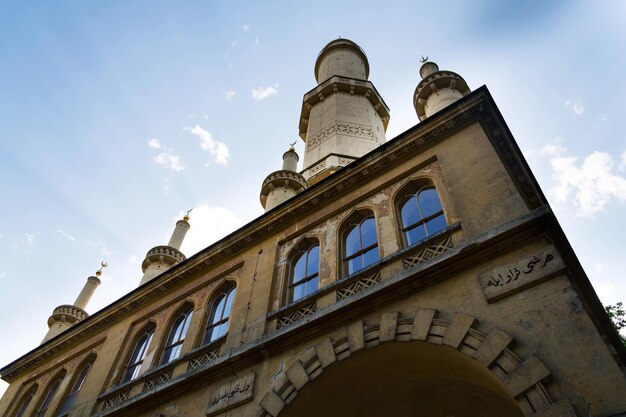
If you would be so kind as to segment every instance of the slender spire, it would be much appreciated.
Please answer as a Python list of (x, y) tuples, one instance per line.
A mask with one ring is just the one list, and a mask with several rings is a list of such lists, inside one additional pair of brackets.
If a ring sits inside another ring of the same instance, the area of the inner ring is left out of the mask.
[(139, 285), (142, 285), (164, 272), (173, 266), (186, 259), (185, 255), (179, 250), (187, 232), (190, 228), (189, 220), (192, 209), (186, 212), (182, 219), (177, 221), (171, 237), (167, 245), (157, 246), (148, 251), (142, 265), (143, 276)]
[(109, 265), (106, 261), (101, 261), (100, 268), (96, 271), (95, 276), (89, 276), (82, 290), (72, 305), (61, 305), (55, 308), (52, 314), (48, 320), (49, 329), (42, 342), (43, 343), (61, 333), (70, 327), (83, 320), (89, 316), (85, 309), (94, 292), (101, 282), (99, 278), (102, 274), (102, 270)]
[(283, 155), (283, 164), (282, 169), (274, 172), (267, 176), (263, 182), (260, 197), (261, 204), (264, 208), (266, 212), (286, 201), (308, 187), (308, 183), (302, 175), (297, 172), (297, 164), (300, 158), (294, 148), (295, 142), (292, 142), (288, 150)]
[(428, 57), (421, 57), (421, 66), (419, 72), (422, 79), (416, 88), (414, 95), (414, 105), (419, 119), (423, 120), (441, 110), (469, 93), (470, 89), (464, 79), (456, 73), (449, 71), (440, 71), (437, 64), (428, 60)]

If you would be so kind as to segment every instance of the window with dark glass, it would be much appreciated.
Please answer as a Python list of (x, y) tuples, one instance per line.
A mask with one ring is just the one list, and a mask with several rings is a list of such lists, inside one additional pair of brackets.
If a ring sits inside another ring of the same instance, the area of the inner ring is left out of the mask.
[(31, 402), (38, 387), (36, 385), (28, 391), (23, 397), (20, 402), (13, 416), (14, 417), (23, 417), (26, 415), (26, 411)]
[(203, 346), (223, 337), (228, 332), (229, 319), (236, 290), (234, 283), (228, 282), (211, 301), (207, 322), (202, 343)]
[(378, 248), (375, 219), (373, 215), (369, 215), (363, 218), (358, 218), (354, 221), (348, 223), (347, 229), (344, 240), (344, 254), (343, 258), (344, 270), (348, 275), (356, 272), (379, 260)]
[(185, 337), (187, 333), (192, 316), (193, 310), (193, 306), (189, 306), (177, 315), (177, 316), (172, 324), (164, 349), (161, 364), (165, 364), (177, 359), (180, 355)]
[(147, 328), (142, 331), (139, 338), (135, 344), (127, 366), (126, 367), (123, 377), (121, 381), (123, 383), (130, 381), (138, 377), (142, 365), (153, 337), (155, 330), (155, 326), (151, 323)]
[(58, 411), (57, 416), (62, 416), (68, 413), (71, 409), (79, 393), (82, 388), (94, 361), (95, 357), (93, 357), (88, 363), (83, 366), (75, 377), (73, 381), (70, 389), (68, 393), (65, 397)]
[(402, 201), (400, 205), (400, 212), (402, 223), (402, 231), (405, 237), (408, 247), (446, 228), (447, 225), (439, 197), (435, 188), (431, 186), (422, 186), (415, 192), (408, 193)]
[(320, 248), (318, 244), (310, 244), (298, 250), (293, 259), (290, 274), (289, 295), (289, 300), (293, 302), (298, 300), (310, 294), (318, 289), (319, 262)]
[(56, 376), (49, 385), (36, 412), (36, 417), (43, 417), (46, 413), (49, 408), (51, 403), (54, 398), (65, 375), (65, 372), (63, 372)]

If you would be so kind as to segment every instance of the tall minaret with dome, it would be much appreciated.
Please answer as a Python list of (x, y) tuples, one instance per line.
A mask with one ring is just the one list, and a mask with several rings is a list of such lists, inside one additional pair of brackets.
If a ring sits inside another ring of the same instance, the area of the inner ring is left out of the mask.
[(103, 269), (109, 265), (102, 260), (100, 269), (96, 271), (95, 276), (89, 276), (82, 290), (72, 305), (61, 305), (55, 308), (52, 314), (48, 320), (49, 329), (46, 335), (42, 341), (42, 344), (56, 336), (77, 323), (89, 317), (89, 314), (84, 310), (96, 289), (101, 283), (100, 278)]
[(140, 282), (140, 286), (146, 283), (175, 265), (185, 260), (186, 256), (179, 250), (187, 232), (190, 228), (189, 219), (189, 215), (192, 210), (188, 210), (181, 220), (177, 221), (176, 225), (168, 244), (157, 246), (149, 250), (142, 264), (143, 277)]
[(420, 121), (424, 120), (439, 111), (453, 103), (464, 96), (470, 93), (470, 89), (464, 79), (457, 73), (450, 71), (441, 71), (436, 63), (427, 60), (429, 58), (423, 58), (421, 67), (419, 71), (422, 79), (418, 84), (414, 93), (414, 106)]
[(299, 133), (305, 144), (303, 177), (312, 185), (322, 179), (376, 148), (385, 142), (385, 134), (389, 120), (389, 109), (372, 83), (368, 81), (369, 73), (369, 62), (363, 50), (355, 43), (347, 39), (340, 38), (329, 43), (322, 49), (315, 63), (315, 77), (318, 85), (304, 96), (299, 125)]

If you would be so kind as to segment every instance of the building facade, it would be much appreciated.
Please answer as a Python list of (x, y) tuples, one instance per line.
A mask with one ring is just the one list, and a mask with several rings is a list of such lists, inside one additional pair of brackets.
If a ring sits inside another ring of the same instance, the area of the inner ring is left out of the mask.
[(424, 61), (413, 100), (420, 123), (395, 138), (385, 140), (389, 109), (369, 78), (369, 63), (363, 51), (352, 41), (338, 39), (325, 46), (314, 65), (318, 85), (304, 95), (299, 134), (306, 143), (302, 171), (297, 170), (299, 157), (292, 148), (283, 155), (283, 167), (262, 181), (261, 201), (267, 213), (188, 259), (178, 249), (190, 225), (188, 217), (178, 222), (168, 245), (150, 249), (142, 266), (144, 273), (140, 287), (88, 318), (83, 309), (97, 283), (92, 276), (75, 304), (56, 308), (43, 344), (0, 370), (3, 379), (11, 384), (0, 402), (0, 413), (5, 416), (253, 416), (431, 416), (435, 417), (550, 416), (626, 416), (626, 351), (486, 87), (471, 91), (461, 76)]

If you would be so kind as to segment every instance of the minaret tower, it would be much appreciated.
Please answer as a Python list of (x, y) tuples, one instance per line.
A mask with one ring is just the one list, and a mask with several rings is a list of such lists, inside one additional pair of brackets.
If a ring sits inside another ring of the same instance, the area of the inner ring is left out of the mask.
[(261, 204), (264, 208), (266, 212), (279, 205), (302, 191), (308, 187), (307, 182), (303, 176), (297, 172), (297, 165), (299, 158), (293, 146), (295, 141), (283, 155), (283, 163), (282, 170), (276, 171), (267, 176), (263, 182), (260, 196)]
[(329, 43), (322, 49), (315, 63), (315, 77), (319, 85), (304, 95), (299, 127), (299, 134), (305, 142), (304, 165), (303, 176), (311, 186), (315, 183), (384, 143), (386, 130), (389, 120), (389, 109), (368, 78), (369, 74), (369, 62), (363, 50), (355, 43), (347, 39), (340, 38)]
[(446, 107), (469, 93), (470, 89), (464, 79), (459, 75), (450, 71), (440, 71), (438, 66), (433, 62), (428, 61), (428, 58), (421, 59), (422, 65), (419, 71), (422, 79), (417, 86), (414, 95), (414, 104), (419, 120), (423, 120)]
[(95, 276), (89, 276), (82, 290), (76, 299), (73, 305), (61, 305), (55, 308), (48, 321), (49, 329), (41, 344), (56, 336), (75, 324), (85, 319), (89, 316), (85, 309), (95, 290), (99, 286), (101, 282), (99, 278), (102, 273), (102, 269), (109, 265), (102, 260), (100, 269), (96, 271)]
[(186, 259), (185, 255), (179, 250), (187, 232), (190, 228), (189, 219), (189, 215), (192, 210), (191, 208), (184, 216), (182, 220), (177, 221), (176, 225), (168, 244), (164, 246), (157, 246), (148, 251), (142, 265), (142, 270), (144, 274), (140, 282), (140, 286), (151, 280), (168, 269)]

